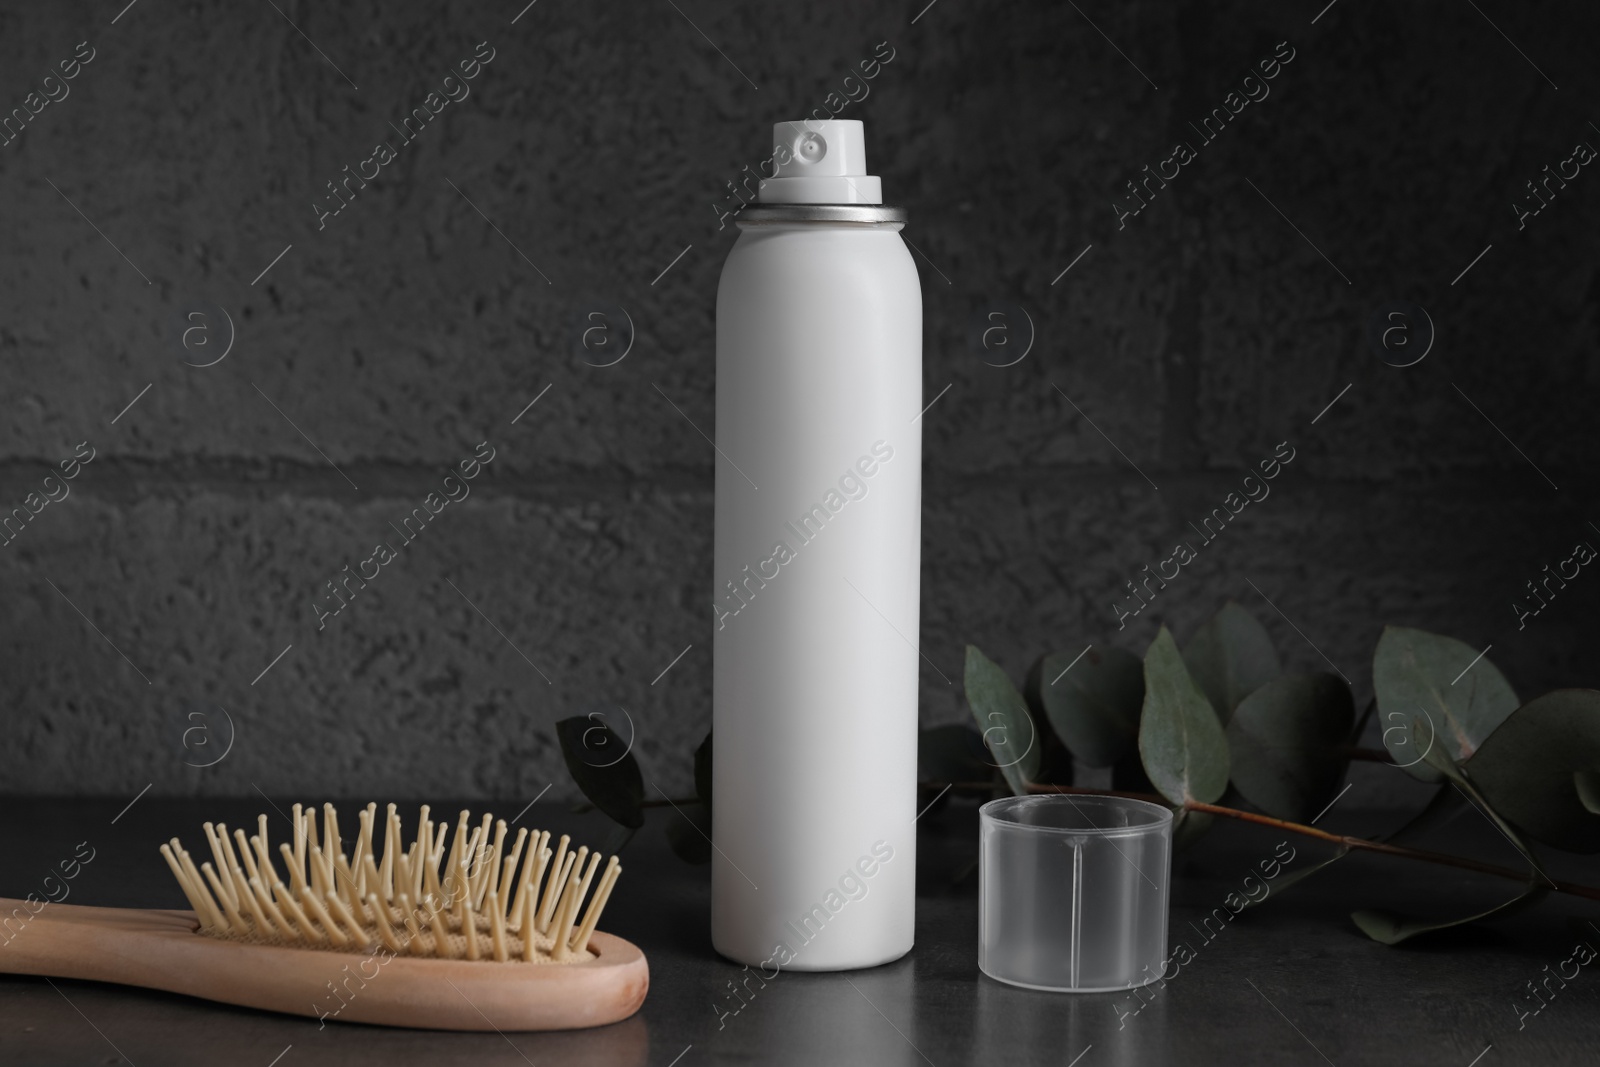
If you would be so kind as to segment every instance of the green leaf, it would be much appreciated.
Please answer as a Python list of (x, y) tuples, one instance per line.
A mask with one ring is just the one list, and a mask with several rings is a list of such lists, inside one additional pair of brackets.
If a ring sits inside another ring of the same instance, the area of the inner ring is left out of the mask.
[(1600, 772), (1590, 771), (1575, 771), (1574, 776), (1574, 788), (1580, 802), (1586, 810), (1592, 813), (1600, 814)]
[(1135, 750), (1144, 695), (1143, 664), (1135, 654), (1119, 648), (1091, 649), (1081, 653), (1058, 653), (1043, 657), (1030, 673), (1027, 688), (1029, 704), (1037, 712), (1042, 712), (1066, 748), (1082, 763), (1096, 767), (1111, 766)]
[(643, 825), (643, 786), (641, 772), (629, 749), (604, 723), (604, 711), (594, 711), (585, 716), (574, 716), (556, 723), (558, 741), (569, 773), (583, 794), (606, 815), (623, 826), (637, 828)]
[(712, 760), (713, 756), (712, 740), (713, 734), (709, 731), (696, 750), (694, 756), (694, 778), (697, 796), (708, 812), (712, 809), (713, 786)]
[(976, 730), (965, 724), (955, 724), (928, 728), (918, 732), (918, 755), (919, 777), (925, 781), (954, 782), (988, 782), (992, 775), (993, 765), (987, 762), (988, 752), (982, 739)]
[(1278, 656), (1265, 629), (1252, 613), (1230, 599), (1219, 612), (1197, 630), (1183, 650), (1183, 657), (1191, 675), (1206, 695), (1223, 724), (1227, 723), (1244, 697), (1283, 672)]
[(1396, 945), (1417, 936), (1516, 913), (1534, 905), (1548, 893), (1547, 887), (1531, 883), (1518, 896), (1485, 911), (1463, 917), (1445, 920), (1431, 920), (1380, 909), (1364, 909), (1352, 913), (1351, 917), (1357, 926), (1372, 939), (1387, 945)]
[(1600, 692), (1589, 689), (1560, 689), (1539, 697), (1520, 708), (1484, 741), (1464, 767), (1492, 808), (1539, 841), (1570, 851), (1589, 853), (1600, 851), (1600, 818), (1595, 813), (1593, 788), (1600, 765)]
[(1265, 883), (1269, 888), (1268, 894), (1258, 900), (1247, 897), (1250, 902), (1249, 906), (1256, 906), (1262, 904), (1348, 855), (1350, 848), (1345, 845), (1339, 845), (1332, 854), (1308, 866), (1283, 875), (1276, 879)]
[(992, 758), (1015, 796), (1027, 794), (1027, 782), (1036, 780), (1041, 757), (1038, 731), (1023, 698), (1004, 671), (986, 657), (975, 646), (967, 645), (963, 686), (970, 706)]
[(1216, 818), (1208, 812), (1180, 809), (1175, 812), (1172, 835), (1172, 849), (1174, 853), (1185, 851), (1201, 838), (1211, 828)]
[(1283, 675), (1254, 690), (1240, 702), (1226, 729), (1233, 783), (1241, 795), (1273, 817), (1300, 822), (1315, 816), (1333, 797), (1342, 782), (1347, 760), (1340, 751), (1355, 716), (1350, 688), (1335, 674), (1318, 673), (1307, 676)]
[(1164, 625), (1146, 652), (1144, 663), (1145, 695), (1138, 744), (1143, 766), (1156, 789), (1172, 803), (1181, 805), (1188, 801), (1215, 802), (1227, 788), (1229, 773), (1228, 745), (1220, 722), (1203, 692), (1191, 677), (1171, 635)]
[(1514, 690), (1496, 668), (1475, 649), (1459, 641), (1419, 630), (1391, 626), (1384, 629), (1374, 656), (1373, 680), (1385, 745), (1397, 764), (1422, 781), (1439, 782), (1441, 774), (1426, 760), (1426, 751), (1437, 744), (1457, 764), (1466, 759), (1519, 706)]
[(677, 808), (666, 826), (666, 834), (673, 852), (681, 859), (692, 864), (700, 865), (710, 863), (712, 851), (710, 837), (711, 832), (710, 811), (704, 804), (694, 803)]
[(1434, 745), (1427, 752), (1424, 760), (1471, 801), (1524, 857), (1529, 863), (1533, 871), (1544, 877), (1545, 882), (1551, 881), (1531, 848), (1522, 838), (1518, 830), (1501, 815), (1482, 793), (1463, 766), (1456, 763), (1445, 751), (1442, 745)]

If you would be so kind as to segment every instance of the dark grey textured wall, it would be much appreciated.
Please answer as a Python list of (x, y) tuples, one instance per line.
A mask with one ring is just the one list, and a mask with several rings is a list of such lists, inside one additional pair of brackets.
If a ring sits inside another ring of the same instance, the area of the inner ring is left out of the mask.
[[(526, 796), (565, 782), (551, 724), (601, 701), (629, 709), (646, 769), (668, 790), (687, 786), (689, 751), (709, 724), (712, 472), (713, 322), (716, 278), (736, 228), (718, 226), (733, 181), (763, 157), (770, 123), (818, 108), (861, 60), (893, 53), (842, 116), (866, 119), (870, 157), (891, 201), (907, 205), (926, 298), (926, 398), (951, 386), (925, 416), (923, 720), (959, 720), (962, 645), (972, 641), (1020, 676), (1037, 653), (1113, 641), (1141, 651), (1163, 618), (1183, 637), (1230, 595), (1258, 611), (1295, 667), (1343, 669), (1365, 700), (1370, 652), (1385, 621), (1439, 629), (1484, 646), (1522, 690), (1600, 682), (1593, 651), (1600, 578), (1585, 573), (1519, 632), (1512, 600), (1593, 529), (1597, 172), (1588, 165), (1519, 229), (1524, 183), (1600, 138), (1593, 53), (1600, 17), (1588, 5), (1336, 2), (1132, 4), (571, 3), (327, 4), (111, 2), (6, 6), (0, 17), (0, 108), (18, 107), (85, 40), (94, 56), (0, 153), (1, 505), (16, 507), (83, 441), (95, 457), (0, 553), (0, 790), (13, 791)], [(494, 461), (321, 632), (313, 605), (325, 581), (361, 559), (485, 440)], [(1294, 461), (1120, 633), (1114, 602), (1282, 441)], [(1426, 308), (1437, 338), (1417, 366), (1387, 366), (1364, 335), (1374, 310), (1402, 299)], [(409, 146), (390, 129), (483, 41), (494, 58)], [(624, 307), (637, 330), (627, 359), (605, 368), (580, 360), (581, 315), (605, 304)], [(1026, 309), (1036, 336), (1014, 366), (970, 344), (972, 316), (1007, 304)], [(1284, 40), (1294, 56), (1211, 144), (1190, 130)], [(319, 230), (325, 185), (388, 140), (397, 157)], [(1180, 141), (1198, 154), (1135, 216), (1125, 185)]]

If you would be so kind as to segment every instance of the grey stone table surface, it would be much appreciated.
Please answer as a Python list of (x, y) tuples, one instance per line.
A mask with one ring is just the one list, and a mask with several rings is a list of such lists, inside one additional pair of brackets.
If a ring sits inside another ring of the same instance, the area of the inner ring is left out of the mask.
[[(918, 1065), (1075, 1065), (1396, 1064), (1450, 1067), (1591, 1064), (1600, 1060), (1600, 962), (1563, 965), (1581, 940), (1600, 948), (1600, 906), (1577, 897), (1553, 896), (1513, 919), (1415, 947), (1388, 948), (1368, 940), (1353, 927), (1348, 912), (1364, 905), (1461, 915), (1514, 894), (1517, 886), (1454, 869), (1380, 857), (1351, 857), (1279, 895), (1246, 878), (1283, 850), (1284, 835), (1258, 827), (1224, 824), (1176, 860), (1169, 945), (1188, 944), (1185, 962), (1146, 994), (1055, 995), (1013, 988), (981, 976), (976, 965), (976, 811), (969, 801), (948, 802), (919, 822), (917, 945), (906, 958), (873, 970), (836, 974), (781, 974), (735, 1000), (728, 986), (743, 970), (717, 956), (710, 946), (708, 868), (687, 866), (667, 851), (659, 810), (623, 854), (626, 868), (602, 926), (637, 943), (649, 956), (652, 989), (640, 1013), (622, 1024), (581, 1032), (457, 1034), (320, 1023), (149, 991), (87, 982), (0, 976), (0, 1065), (215, 1064), (292, 1067), (310, 1064), (641, 1065), (692, 1067), (707, 1063)], [(157, 853), (158, 842), (176, 834), (194, 848), (206, 818), (243, 826), (261, 810), (279, 822), (268, 801), (148, 798), (128, 801), (7, 798), (0, 826), (0, 896), (34, 893), (62, 859), (93, 853), (71, 884), (70, 904), (176, 907), (183, 901)], [(1470, 811), (1433, 844), (1508, 864), (1510, 848)], [(600, 818), (541, 803), (522, 815), (520, 824), (566, 831), (598, 845), (607, 829)], [(1397, 813), (1335, 812), (1323, 823), (1340, 832), (1376, 833), (1399, 822)], [(1235, 891), (1261, 892), (1267, 900), (1226, 922), (1201, 923)], [(1600, 863), (1560, 856), (1552, 875), (1596, 883)], [(1293, 838), (1294, 857), (1278, 880), (1323, 854), (1315, 843)], [(489, 806), (509, 818), (526, 800)]]

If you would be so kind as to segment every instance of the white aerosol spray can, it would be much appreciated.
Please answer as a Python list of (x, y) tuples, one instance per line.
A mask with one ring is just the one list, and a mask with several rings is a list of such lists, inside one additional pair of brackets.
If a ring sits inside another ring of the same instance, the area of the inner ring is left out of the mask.
[(717, 305), (712, 934), (719, 953), (763, 969), (832, 970), (873, 966), (901, 957), (913, 945), (920, 542), (921, 293), (917, 270), (902, 238), (903, 210), (883, 206), (879, 178), (867, 174), (861, 121), (779, 122), (774, 129), (776, 173), (737, 219), (741, 232), (721, 275)]

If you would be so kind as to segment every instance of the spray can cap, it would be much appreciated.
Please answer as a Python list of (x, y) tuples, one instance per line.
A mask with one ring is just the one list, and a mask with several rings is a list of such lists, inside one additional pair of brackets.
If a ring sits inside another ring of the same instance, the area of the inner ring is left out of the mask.
[(813, 204), (882, 204), (880, 178), (867, 174), (863, 123), (858, 120), (807, 120), (776, 122), (773, 136), (776, 176), (760, 181), (758, 195), (760, 203)]

